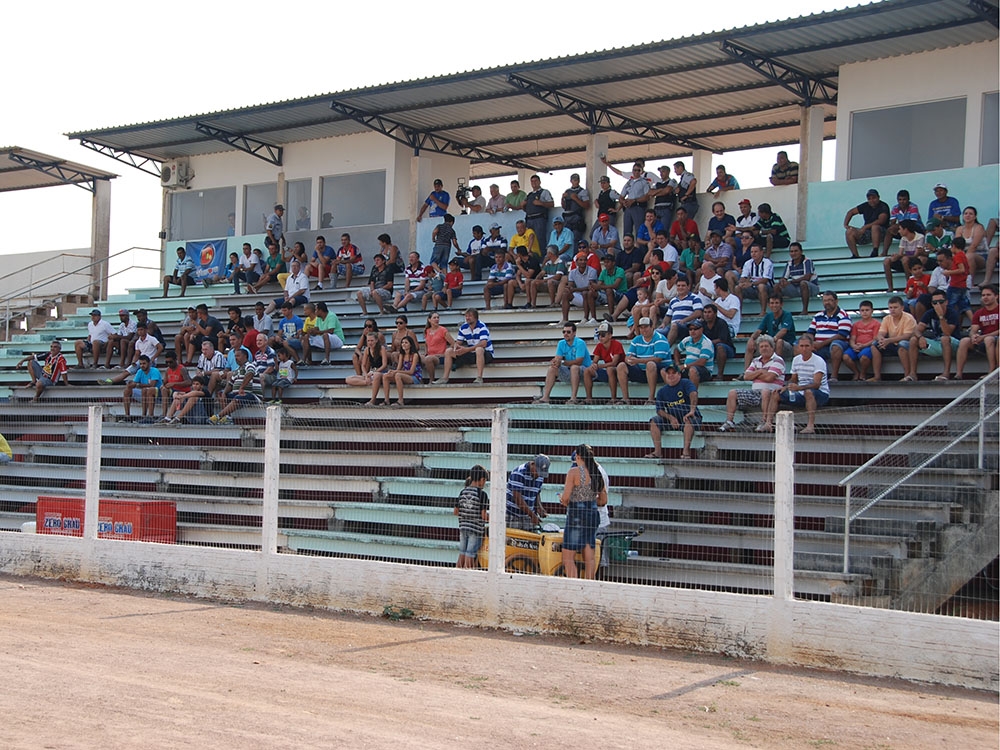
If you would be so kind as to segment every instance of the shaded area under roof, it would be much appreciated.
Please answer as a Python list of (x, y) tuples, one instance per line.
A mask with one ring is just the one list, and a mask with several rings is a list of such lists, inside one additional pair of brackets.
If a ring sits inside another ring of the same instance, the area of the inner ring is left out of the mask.
[(0, 148), (0, 192), (5, 192), (71, 184), (78, 185), (93, 192), (93, 181), (98, 180), (111, 180), (119, 175), (43, 153), (14, 146)]
[(239, 149), (278, 164), (286, 144), (376, 130), (415, 149), (469, 157), (473, 178), (504, 174), (519, 166), (544, 171), (581, 166), (591, 132), (609, 133), (609, 159), (614, 162), (682, 156), (698, 148), (722, 153), (798, 142), (800, 106), (821, 106), (825, 112), (824, 138), (835, 137), (838, 69), (840, 65), (997, 39), (997, 6), (988, 0), (887, 0), (846, 9), (668, 41), (326, 94), (307, 98), (161, 121), (67, 134), (84, 145), (156, 174), (156, 161)]

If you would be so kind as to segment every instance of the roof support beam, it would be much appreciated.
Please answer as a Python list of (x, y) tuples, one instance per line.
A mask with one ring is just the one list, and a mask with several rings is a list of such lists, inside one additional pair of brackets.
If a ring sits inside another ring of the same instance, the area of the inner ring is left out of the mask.
[(517, 169), (538, 170), (535, 166), (466, 144), (459, 143), (433, 132), (420, 131), (383, 116), (369, 113), (334, 100), (330, 106), (336, 112), (413, 149), (415, 153), (424, 150), (466, 158), (473, 162), (489, 162)]
[(66, 184), (73, 184), (92, 193), (96, 193), (96, 184), (97, 176), (68, 167), (62, 162), (41, 161), (16, 152), (11, 152), (8, 157), (11, 161), (15, 161), (29, 168), (57, 178)]
[(196, 131), (218, 141), (277, 166), (282, 166), (283, 152), (283, 147), (271, 144), (246, 135), (233, 133), (202, 122), (196, 122), (195, 127)]
[(712, 151), (711, 147), (673, 134), (651, 125), (633, 120), (608, 108), (597, 106), (558, 90), (538, 85), (516, 74), (510, 73), (507, 77), (508, 83), (589, 127), (591, 133), (609, 131), (657, 142), (664, 142), (692, 150), (705, 150)]
[(720, 45), (722, 51), (758, 73), (796, 95), (803, 106), (812, 106), (819, 103), (835, 104), (837, 100), (837, 84), (823, 77), (814, 77), (778, 60), (758, 53), (744, 46), (730, 40), (723, 40)]
[(975, 13), (994, 26), (1000, 28), (1000, 11), (997, 6), (985, 0), (968, 0), (968, 5)]
[(131, 152), (102, 144), (80, 137), (79, 141), (81, 145), (153, 176), (160, 180), (162, 162), (152, 158), (138, 155)]

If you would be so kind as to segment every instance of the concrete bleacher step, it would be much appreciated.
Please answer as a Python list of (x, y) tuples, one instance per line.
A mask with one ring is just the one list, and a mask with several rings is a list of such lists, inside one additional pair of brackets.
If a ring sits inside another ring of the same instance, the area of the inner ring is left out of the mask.
[[(381, 496), (383, 500), (420, 498), (426, 500), (437, 500), (437, 506), (453, 507), (456, 499), (465, 485), (463, 481), (442, 479), (380, 477)], [(554, 508), (559, 507), (559, 497), (562, 487), (547, 484), (542, 487), (539, 495), (543, 503)], [(617, 506), (621, 504), (621, 492), (612, 486), (608, 491), (608, 505)]]
[[(579, 436), (556, 429), (519, 429), (510, 431), (509, 446), (513, 449), (524, 445), (555, 446), (562, 447), (567, 455), (580, 441)], [(632, 431), (624, 433), (618, 430), (606, 432), (591, 432), (589, 441), (592, 447), (607, 449), (649, 449), (650, 445), (648, 432)], [(467, 428), (464, 432), (464, 440), (463, 449), (467, 445), (491, 445), (491, 430), (483, 428)], [(663, 433), (662, 439), (664, 448), (681, 448), (683, 438), (679, 433)], [(696, 435), (691, 443), (692, 449), (701, 449), (705, 443), (704, 438)]]
[(288, 550), (303, 553), (316, 553), (397, 561), (454, 565), (458, 552), (458, 541), (453, 541), (331, 531), (296, 530), (285, 529)]

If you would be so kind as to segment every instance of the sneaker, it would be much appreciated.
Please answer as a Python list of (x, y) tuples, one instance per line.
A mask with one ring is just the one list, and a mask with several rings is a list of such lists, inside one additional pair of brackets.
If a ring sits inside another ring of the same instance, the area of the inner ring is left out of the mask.
[(444, 385), (448, 384), (448, 378), (443, 377), (435, 379), (432, 384), (437, 385)]
[(215, 414), (211, 415), (208, 420), (210, 424), (216, 425), (220, 423), (220, 419), (219, 415)]
[(301, 368), (303, 367), (307, 367), (310, 365), (304, 360), (300, 360), (296, 362), (296, 366)]
[(219, 419), (217, 424), (222, 425), (233, 425), (234, 421), (231, 416), (227, 416)]
[(316, 290), (323, 290), (324, 288), (323, 284), (322, 283), (318, 283), (316, 287)]
[(481, 377), (476, 377), (473, 382), (475, 384), (483, 384), (485, 380)]
[(328, 366), (330, 365), (330, 361), (329, 359), (325, 359), (321, 361), (320, 365), (323, 366)]
[(731, 420), (726, 420), (723, 424), (719, 426), (718, 431), (721, 432), (733, 431), (736, 430), (736, 424)]
[(113, 382), (112, 378), (104, 378), (97, 381), (102, 385), (111, 385), (114, 383)]

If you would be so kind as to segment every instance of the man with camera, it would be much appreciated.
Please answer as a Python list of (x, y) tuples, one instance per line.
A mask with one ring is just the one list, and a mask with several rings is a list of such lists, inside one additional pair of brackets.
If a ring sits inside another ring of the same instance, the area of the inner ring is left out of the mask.
[(478, 186), (467, 187), (465, 184), (460, 184), (456, 194), (456, 199), (459, 204), (466, 212), (471, 214), (483, 212), (486, 207), (486, 200), (482, 195), (482, 189)]

